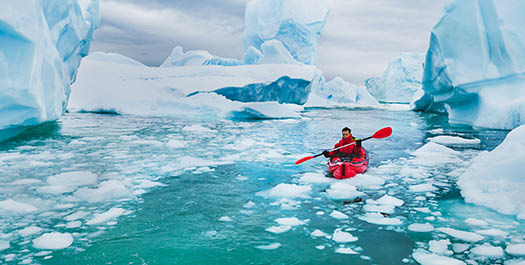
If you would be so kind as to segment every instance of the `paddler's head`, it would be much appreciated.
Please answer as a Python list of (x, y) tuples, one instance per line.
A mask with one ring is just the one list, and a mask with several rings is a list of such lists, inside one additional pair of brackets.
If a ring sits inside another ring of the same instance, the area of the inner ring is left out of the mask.
[(343, 139), (347, 138), (351, 137), (350, 138), (352, 137), (351, 130), (350, 128), (346, 127), (342, 129), (342, 137)]

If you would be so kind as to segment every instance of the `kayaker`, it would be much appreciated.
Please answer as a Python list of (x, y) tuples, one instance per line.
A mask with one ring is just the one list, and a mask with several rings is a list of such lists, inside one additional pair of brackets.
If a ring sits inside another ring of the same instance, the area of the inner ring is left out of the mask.
[(347, 127), (342, 129), (342, 139), (335, 145), (333, 149), (335, 149), (342, 146), (347, 145), (355, 141), (356, 143), (352, 145), (347, 146), (335, 151), (330, 152), (327, 150), (323, 150), (323, 155), (328, 158), (329, 157), (344, 157), (361, 156), (365, 153), (361, 147), (361, 143), (362, 141), (358, 139), (353, 137), (351, 133), (351, 129)]

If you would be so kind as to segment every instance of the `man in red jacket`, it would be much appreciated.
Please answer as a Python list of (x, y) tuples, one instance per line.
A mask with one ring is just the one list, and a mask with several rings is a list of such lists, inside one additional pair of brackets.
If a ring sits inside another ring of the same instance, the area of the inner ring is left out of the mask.
[[(340, 149), (330, 152), (327, 150), (323, 151), (323, 155), (326, 157), (342, 157), (363, 156), (364, 152), (361, 146), (361, 140), (357, 139), (352, 136), (351, 131), (348, 127), (342, 128), (342, 139), (335, 145), (333, 149), (343, 146), (349, 145)], [(356, 144), (347, 145), (353, 142)]]

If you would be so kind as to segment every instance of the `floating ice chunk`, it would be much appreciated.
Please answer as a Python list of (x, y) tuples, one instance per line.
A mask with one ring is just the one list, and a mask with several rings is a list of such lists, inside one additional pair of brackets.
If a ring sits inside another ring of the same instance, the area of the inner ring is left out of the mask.
[(349, 216), (339, 211), (335, 210), (333, 210), (330, 215), (332, 218), (339, 219), (348, 219), (349, 217)]
[(166, 186), (168, 185), (158, 182), (156, 182), (148, 180), (137, 180), (140, 184), (134, 186), (134, 188), (139, 188), (143, 189), (157, 187), (162, 186)]
[(363, 209), (368, 212), (379, 212), (388, 213), (390, 214), (394, 212), (395, 205), (379, 205), (371, 204), (367, 204), (363, 206)]
[(294, 217), (289, 217), (287, 218), (279, 218), (275, 220), (275, 221), (281, 225), (296, 226), (305, 224), (305, 221), (299, 220), (298, 218)]
[(470, 242), (476, 242), (484, 239), (484, 237), (476, 233), (463, 231), (458, 230), (451, 228), (437, 228), (436, 230), (444, 233), (455, 238)]
[(434, 230), (434, 228), (431, 224), (427, 223), (421, 224), (423, 223), (415, 223), (408, 226), (408, 230), (416, 232), (429, 232)]
[(485, 244), (478, 246), (475, 247), (470, 250), (473, 254), (481, 256), (494, 257), (502, 257), (504, 254), (503, 249), (500, 247), (495, 247), (488, 243), (485, 243)]
[(446, 239), (442, 239), (444, 240), (431, 240), (429, 243), (429, 250), (434, 253), (438, 254), (449, 255), (453, 254), (452, 252), (448, 250), (448, 246), (450, 245), (450, 240)]
[(209, 134), (213, 134), (217, 133), (217, 131), (200, 125), (192, 125), (188, 126), (185, 126), (182, 130), (182, 132), (190, 133)]
[(68, 172), (62, 173), (48, 177), (47, 183), (52, 186), (68, 186), (73, 187), (91, 185), (96, 184), (97, 176), (91, 172), (85, 171), (74, 171), (72, 172)]
[(271, 250), (279, 248), (282, 245), (279, 243), (271, 243), (273, 244), (265, 245), (257, 246), (256, 248), (264, 250)]
[(358, 254), (360, 253), (356, 252), (350, 248), (346, 247), (340, 247), (336, 249), (335, 252), (341, 254)]
[(453, 244), (452, 245), (453, 251), (456, 253), (462, 253), (467, 250), (470, 246), (469, 244), (455, 243)]
[(319, 183), (330, 183), (334, 182), (334, 179), (333, 179), (326, 177), (324, 173), (319, 172), (313, 173), (315, 172), (306, 172), (308, 173), (304, 173), (303, 175), (299, 180), (300, 183), (314, 184)]
[(361, 196), (366, 195), (363, 193), (356, 190), (358, 189), (354, 186), (345, 182), (335, 182), (335, 183), (331, 185), (329, 189), (327, 191), (328, 196), (333, 199), (350, 199)]
[(385, 195), (380, 198), (381, 199), (375, 200), (366, 200), (367, 204), (380, 204), (385, 205), (402, 206), (404, 203), (404, 201), (400, 199), (387, 195)]
[(466, 263), (462, 261), (452, 258), (435, 254), (426, 252), (425, 250), (420, 249), (416, 249), (412, 255), (417, 262), (422, 265), (466, 265)]
[(402, 221), (398, 218), (388, 218), (379, 213), (365, 213), (367, 214), (357, 217), (360, 219), (369, 223), (380, 225), (401, 225)]
[(525, 244), (510, 244), (508, 245), (507, 245), (505, 250), (508, 254), (518, 256), (525, 256)]
[(6, 199), (8, 200), (0, 201), (0, 211), (17, 214), (23, 214), (33, 212), (38, 210), (35, 206), (25, 203), (18, 202), (11, 199)]
[(65, 217), (64, 220), (68, 221), (72, 221), (80, 219), (86, 217), (89, 213), (85, 211), (79, 211)]
[(52, 194), (57, 195), (67, 193), (74, 191), (75, 188), (70, 186), (59, 185), (56, 185), (52, 186), (43, 186), (37, 189), (38, 192), (43, 193)]
[(255, 206), (257, 205), (253, 202), (251, 201), (248, 202), (242, 206), (245, 208), (250, 209), (254, 207)]
[(127, 197), (131, 196), (131, 191), (127, 189), (125, 185), (121, 182), (116, 180), (108, 180), (100, 183), (99, 187), (94, 189), (84, 188), (77, 190), (74, 194), (74, 196), (86, 201), (91, 202), (99, 202), (106, 201), (112, 199)]
[(350, 242), (354, 242), (358, 240), (358, 238), (347, 232), (345, 232), (340, 229), (336, 229), (333, 234), (332, 236), (332, 240), (336, 241), (334, 242), (345, 243)]
[(286, 232), (292, 228), (292, 226), (288, 225), (282, 225), (280, 226), (273, 226), (266, 229), (265, 230), (272, 233), (276, 233), (277, 234)]
[(411, 185), (409, 187), (409, 192), (428, 192), (437, 190), (438, 189), (431, 184), (433, 183), (423, 183), (425, 184)]
[(510, 233), (497, 229), (487, 229), (485, 230), (477, 230), (476, 233), (478, 233), (482, 235), (493, 236), (505, 237)]
[(25, 178), (27, 179), (19, 179), (10, 183), (10, 185), (27, 185), (38, 184), (42, 182), (41, 180), (37, 179)]
[(223, 217), (219, 218), (219, 221), (224, 222), (231, 222), (233, 221), (232, 218), (231, 218), (227, 216), (221, 216)]
[(329, 235), (325, 233), (318, 229), (314, 230), (311, 234), (311, 236), (316, 237), (326, 237)]
[(71, 234), (67, 233), (52, 232), (50, 233), (46, 233), (39, 237), (33, 240), (33, 247), (40, 249), (63, 249), (69, 247), (73, 242), (73, 238)]
[(481, 143), (482, 142), (478, 139), (467, 139), (460, 137), (455, 136), (441, 135), (443, 136), (438, 136), (427, 139), (429, 140), (436, 143), (444, 145), (476, 145)]
[(66, 224), (66, 228), (70, 229), (74, 228), (78, 228), (81, 227), (81, 223), (82, 225), (81, 221), (73, 221), (71, 222), (70, 222)]
[(170, 140), (166, 143), (167, 148), (168, 147), (173, 148), (182, 148), (186, 146), (186, 143), (183, 141), (172, 139)]
[(35, 226), (30, 226), (18, 231), (19, 234), (23, 237), (24, 237), (35, 234), (43, 230), (42, 229), (42, 228)]
[(416, 211), (424, 213), (431, 213), (430, 209), (427, 207), (414, 207), (413, 209)]
[(412, 163), (418, 165), (426, 166), (430, 166), (441, 165), (445, 163), (450, 163), (459, 161), (458, 156), (460, 153), (442, 145), (433, 142), (429, 142), (422, 147), (412, 153), (416, 157), (410, 161)]
[(310, 198), (309, 194), (311, 191), (311, 186), (307, 185), (302, 185), (288, 184), (282, 183), (269, 190), (265, 191), (257, 192), (256, 195), (264, 197), (272, 197), (293, 198)]
[(9, 241), (1, 240), (0, 241), (0, 251), (2, 251), (6, 249), (10, 248), (10, 243)]
[(489, 223), (483, 220), (472, 218), (468, 218), (465, 220), (465, 224), (466, 223), (473, 225), (482, 226), (487, 226), (488, 224)]
[(95, 225), (105, 223), (109, 221), (113, 220), (127, 213), (127, 211), (121, 208), (113, 208), (103, 213), (95, 215), (94, 217), (86, 222), (86, 224), (91, 225)]
[(457, 183), (461, 190), (461, 194), (467, 203), (472, 203), (490, 208), (504, 214), (516, 215), (518, 219), (525, 219), (525, 203), (522, 202), (525, 197), (525, 190), (522, 186), (523, 180), (523, 172), (525, 172), (525, 151), (525, 124), (509, 132), (504, 141), (491, 152), (482, 152), (478, 157), (474, 158), (472, 163), (459, 178)]

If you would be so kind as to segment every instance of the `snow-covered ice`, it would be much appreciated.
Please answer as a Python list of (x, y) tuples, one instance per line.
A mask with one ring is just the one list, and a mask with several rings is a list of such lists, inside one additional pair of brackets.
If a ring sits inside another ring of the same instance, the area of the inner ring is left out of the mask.
[(476, 233), (464, 231), (459, 230), (451, 228), (437, 228), (436, 230), (444, 233), (455, 238), (460, 239), (464, 241), (471, 242), (475, 242), (480, 241), (484, 239), (484, 237)]
[(505, 254), (502, 248), (498, 246), (494, 246), (488, 243), (485, 243), (485, 244), (478, 246), (475, 247), (470, 250), (473, 254), (481, 256), (496, 257), (501, 257)]
[(347, 232), (340, 230), (342, 229), (337, 229), (333, 232), (332, 236), (332, 240), (339, 243), (343, 243), (354, 242), (358, 240), (358, 238)]
[(413, 223), (415, 224), (411, 224), (408, 226), (408, 230), (415, 232), (430, 232), (434, 230), (434, 228), (431, 224), (427, 223)]
[(459, 178), (457, 183), (466, 202), (472, 203), (490, 208), (504, 214), (516, 215), (520, 219), (525, 219), (525, 191), (523, 188), (524, 179), (522, 173), (525, 172), (525, 139), (525, 126), (523, 125), (509, 132), (503, 142), (492, 151), (488, 152), (482, 152), (478, 157), (474, 158), (472, 163)]
[(37, 248), (38, 249), (52, 249), (54, 250), (59, 249), (63, 249), (69, 247), (73, 242), (73, 238), (71, 234), (69, 233), (49, 232), (51, 233), (46, 233), (39, 237), (33, 240), (33, 247)]
[(427, 251), (420, 249), (416, 249), (412, 255), (417, 262), (422, 265), (446, 265), (444, 264), (451, 265), (466, 265), (466, 263), (460, 260), (449, 257), (427, 252)]

